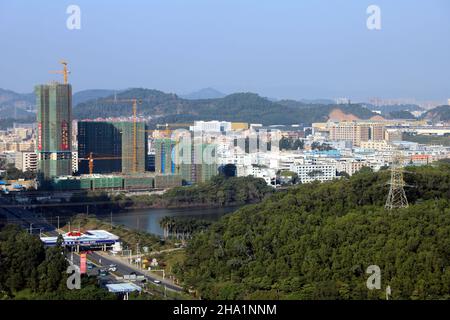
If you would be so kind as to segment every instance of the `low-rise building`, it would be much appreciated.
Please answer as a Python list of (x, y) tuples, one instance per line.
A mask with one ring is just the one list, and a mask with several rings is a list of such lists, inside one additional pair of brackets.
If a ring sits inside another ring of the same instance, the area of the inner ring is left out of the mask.
[(23, 152), (16, 152), (15, 155), (15, 167), (20, 170), (24, 172), (27, 171), (37, 171), (38, 159), (36, 152), (25, 152), (21, 151)]

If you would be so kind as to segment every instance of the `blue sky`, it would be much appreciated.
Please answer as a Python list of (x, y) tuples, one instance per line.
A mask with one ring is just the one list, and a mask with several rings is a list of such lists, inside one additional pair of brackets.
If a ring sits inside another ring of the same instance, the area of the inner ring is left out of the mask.
[[(116, 88), (143, 87), (178, 93), (185, 93), (206, 87), (213, 87), (226, 93), (238, 91), (252, 91), (268, 97), (305, 98), (330, 98), (343, 96), (358, 99), (370, 97), (394, 98), (407, 97), (425, 100), (450, 98), (450, 0), (307, 0), (130, 0), (126, 1), (86, 0), (57, 1), (51, 0), (0, 0), (0, 87), (22, 92), (31, 92), (35, 84), (48, 82), (59, 77), (48, 72), (59, 68), (58, 61), (62, 58), (68, 59), (72, 72), (70, 79), (75, 91), (92, 88)], [(381, 8), (382, 30), (372, 32), (366, 28), (366, 8), (374, 3)], [(67, 30), (66, 25), (66, 7), (76, 3), (81, 9), (81, 30)]]

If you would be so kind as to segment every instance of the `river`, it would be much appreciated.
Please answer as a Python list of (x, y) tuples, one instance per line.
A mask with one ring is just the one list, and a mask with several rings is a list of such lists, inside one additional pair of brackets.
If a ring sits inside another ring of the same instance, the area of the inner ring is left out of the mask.
[[(117, 213), (112, 215), (113, 223), (115, 225), (123, 225), (129, 228), (148, 232), (156, 235), (163, 236), (163, 229), (160, 227), (159, 222), (163, 217), (170, 216), (192, 218), (202, 219), (212, 221), (216, 221), (225, 214), (230, 213), (238, 209), (240, 207), (226, 207), (222, 208), (189, 208), (167, 209), (147, 209), (129, 210), (131, 211)], [(110, 216), (103, 216), (102, 218), (110, 220)]]

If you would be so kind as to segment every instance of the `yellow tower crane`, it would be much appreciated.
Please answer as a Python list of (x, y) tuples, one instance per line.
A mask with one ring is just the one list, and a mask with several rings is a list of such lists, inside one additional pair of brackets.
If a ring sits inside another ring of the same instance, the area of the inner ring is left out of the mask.
[(63, 70), (54, 71), (50, 71), (50, 73), (57, 74), (63, 74), (64, 84), (68, 84), (68, 73), (69, 75), (70, 71), (68, 71), (67, 65), (68, 65), (67, 61), (63, 60), (60, 61), (60, 62), (63, 66)]
[[(104, 156), (94, 157), (93, 152), (90, 152), (88, 157), (87, 158), (79, 159), (80, 162), (84, 160), (88, 160), (89, 161), (88, 165), (89, 169), (89, 174), (92, 175), (94, 171), (94, 160), (120, 160), (125, 158), (121, 157), (109, 156)], [(127, 156), (126, 158), (128, 158)]]
[(121, 99), (107, 100), (104, 102), (125, 103), (132, 103), (133, 121), (133, 162), (132, 173), (137, 173), (137, 105), (143, 104), (142, 103), (142, 99), (133, 98), (131, 99)]

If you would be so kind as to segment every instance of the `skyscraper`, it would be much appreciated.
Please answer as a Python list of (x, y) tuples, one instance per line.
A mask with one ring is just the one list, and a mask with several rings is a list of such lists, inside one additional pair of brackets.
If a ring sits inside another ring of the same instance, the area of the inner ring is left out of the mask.
[(54, 83), (47, 85), (36, 85), (35, 90), (37, 102), (37, 142), (38, 166), (38, 177), (40, 181), (50, 180), (54, 177), (72, 174), (71, 151), (71, 127), (72, 89), (70, 84), (65, 84)]

